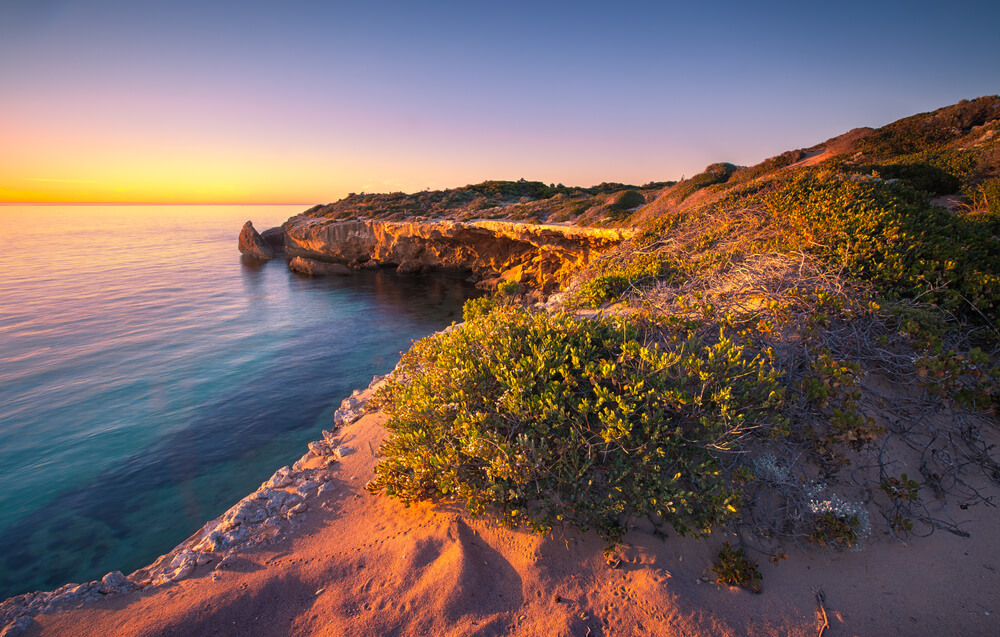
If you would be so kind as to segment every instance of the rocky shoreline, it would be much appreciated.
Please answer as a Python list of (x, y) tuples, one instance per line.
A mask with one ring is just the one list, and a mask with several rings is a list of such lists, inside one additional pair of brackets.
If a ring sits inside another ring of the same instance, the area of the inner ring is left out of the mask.
[(448, 220), (409, 222), (370, 220), (336, 220), (302, 214), (291, 218), (279, 228), (271, 228), (259, 234), (248, 220), (240, 233), (239, 248), (245, 258), (261, 261), (283, 256), (289, 259), (289, 269), (314, 276), (349, 275), (354, 270), (389, 268), (400, 274), (418, 274), (436, 270), (466, 271), (479, 288), (491, 290), (504, 281), (520, 284), (538, 300), (555, 291), (577, 271), (634, 234), (633, 230), (524, 223), (484, 220), (463, 222)]
[(255, 491), (242, 499), (220, 516), (210, 521), (184, 541), (149, 565), (126, 576), (119, 571), (108, 573), (102, 579), (84, 583), (70, 583), (52, 591), (36, 591), (15, 596), (0, 602), (0, 637), (15, 637), (31, 625), (35, 616), (77, 608), (88, 602), (137, 591), (154, 589), (188, 578), (201, 568), (212, 568), (212, 581), (220, 579), (235, 557), (248, 549), (281, 539), (294, 530), (311, 507), (322, 506), (324, 500), (336, 491), (333, 481), (338, 460), (355, 450), (341, 443), (341, 429), (358, 421), (366, 412), (367, 401), (386, 377), (375, 376), (367, 389), (355, 389), (335, 411), (333, 428), (322, 432), (323, 439), (308, 443), (308, 451), (292, 465), (281, 467)]

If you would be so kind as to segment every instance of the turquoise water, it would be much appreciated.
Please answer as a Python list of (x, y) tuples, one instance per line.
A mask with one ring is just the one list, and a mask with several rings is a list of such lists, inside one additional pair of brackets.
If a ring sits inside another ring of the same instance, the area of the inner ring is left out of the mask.
[(243, 262), (235, 246), (240, 226), (250, 218), (261, 231), (301, 211), (302, 206), (1, 206), (0, 221), (0, 597), (94, 579), (114, 569), (129, 573), (164, 553), (257, 486), (277, 468), (293, 461), (332, 423), (332, 411), (351, 390), (390, 370), (411, 342), (459, 319), (462, 302), (475, 291), (453, 276), (399, 277), (387, 272), (362, 272), (353, 277), (311, 278), (291, 273), (282, 259), (256, 265)]

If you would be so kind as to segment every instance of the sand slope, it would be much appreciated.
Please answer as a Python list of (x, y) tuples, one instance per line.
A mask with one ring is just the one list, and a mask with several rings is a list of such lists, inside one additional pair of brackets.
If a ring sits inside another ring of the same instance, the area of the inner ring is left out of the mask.
[(371, 496), (363, 488), (377, 459), (370, 452), (385, 434), (382, 414), (371, 414), (343, 430), (343, 441), (359, 451), (338, 463), (335, 492), (317, 496), (289, 530), (262, 547), (199, 567), (191, 578), (159, 588), (100, 600), (73, 610), (37, 617), (24, 635), (552, 635), (817, 635), (820, 619), (814, 588), (824, 591), (830, 635), (1000, 635), (1000, 556), (993, 541), (998, 531), (996, 509), (967, 510), (970, 539), (940, 532), (906, 546), (882, 538), (862, 552), (812, 551), (793, 553), (776, 568), (760, 556), (764, 592), (759, 595), (709, 582), (711, 564), (725, 537), (661, 540), (636, 529), (627, 536), (621, 565), (610, 569), (602, 555), (603, 544), (595, 537), (567, 532), (544, 538), (524, 532), (498, 529), (486, 519), (472, 520), (457, 507), (422, 505), (406, 508), (397, 502)]

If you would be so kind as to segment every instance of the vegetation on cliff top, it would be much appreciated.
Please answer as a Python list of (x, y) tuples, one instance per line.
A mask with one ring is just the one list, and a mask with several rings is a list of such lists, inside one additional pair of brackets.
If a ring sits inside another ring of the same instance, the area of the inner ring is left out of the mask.
[[(856, 546), (877, 528), (901, 540), (943, 529), (963, 533), (941, 502), (967, 507), (985, 502), (984, 484), (1000, 484), (1000, 465), (994, 457), (1000, 372), (1000, 97), (986, 97), (900, 121), (877, 131), (857, 130), (812, 149), (788, 152), (749, 169), (716, 163), (705, 174), (661, 189), (626, 217), (643, 232), (595, 262), (547, 306), (552, 313), (523, 309), (510, 299), (472, 302), (466, 324), (416, 344), (379, 399), (391, 416), (383, 463), (370, 487), (404, 499), (457, 498), (474, 512), (493, 511), (506, 523), (524, 522), (542, 532), (561, 520), (599, 530), (612, 546), (636, 516), (698, 533), (724, 521), (744, 531), (746, 545), (775, 554), (782, 543), (799, 541), (838, 547)], [(582, 319), (557, 312), (598, 307), (615, 318)], [(933, 198), (951, 194), (948, 208)]]
[(531, 223), (560, 223), (571, 222), (577, 225), (624, 225), (632, 210), (641, 207), (651, 195), (674, 182), (653, 182), (640, 187), (618, 183), (602, 183), (592, 187), (572, 187), (523, 180), (516, 181), (488, 181), (459, 188), (407, 194), (401, 192), (382, 194), (352, 193), (340, 201), (314, 207), (303, 213), (310, 216), (341, 220), (366, 219), (393, 221), (448, 219), (463, 221), (485, 219), (519, 221)]

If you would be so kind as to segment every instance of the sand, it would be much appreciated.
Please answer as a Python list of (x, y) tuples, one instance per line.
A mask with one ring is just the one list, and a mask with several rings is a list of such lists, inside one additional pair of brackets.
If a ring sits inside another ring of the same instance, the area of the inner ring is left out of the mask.
[[(941, 531), (908, 544), (874, 536), (863, 551), (811, 550), (792, 552), (776, 567), (759, 555), (764, 591), (759, 595), (715, 583), (710, 570), (726, 533), (699, 540), (672, 537), (664, 541), (638, 529), (627, 534), (622, 563), (612, 569), (603, 558), (601, 541), (593, 535), (562, 531), (543, 538), (524, 531), (499, 529), (488, 518), (472, 519), (456, 506), (423, 504), (410, 507), (363, 490), (377, 459), (372, 453), (385, 434), (383, 414), (374, 413), (343, 429), (342, 440), (357, 451), (336, 464), (335, 490), (310, 499), (309, 513), (297, 516), (289, 528), (268, 543), (197, 568), (190, 578), (164, 586), (102, 599), (71, 610), (36, 617), (23, 635), (125, 636), (194, 635), (819, 635), (824, 611), (829, 625), (824, 635), (1000, 635), (1000, 581), (996, 509), (979, 506), (962, 512), (969, 539)], [(821, 612), (816, 591), (826, 600)]]

